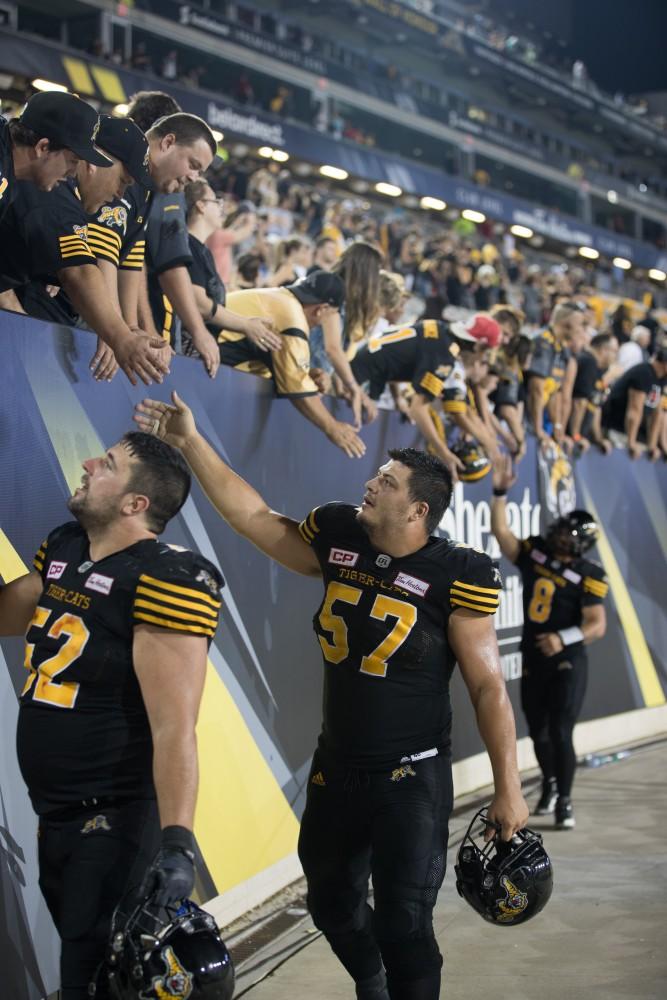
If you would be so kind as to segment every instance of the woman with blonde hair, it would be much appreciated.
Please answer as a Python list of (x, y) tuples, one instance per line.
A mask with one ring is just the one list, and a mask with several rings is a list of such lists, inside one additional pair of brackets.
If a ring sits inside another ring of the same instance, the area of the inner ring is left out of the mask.
[(342, 394), (349, 400), (353, 413), (353, 424), (357, 430), (361, 426), (363, 413), (368, 423), (377, 416), (377, 407), (363, 392), (353, 375), (349, 363), (349, 358), (353, 357), (357, 345), (362, 342), (374, 324), (379, 314), (380, 271), (383, 261), (381, 252), (370, 243), (359, 241), (348, 246), (331, 270), (343, 279), (345, 290), (345, 303), (340, 312), (325, 316), (321, 327), (311, 331), (311, 355), (314, 365), (329, 372), (334, 371), (342, 385)]

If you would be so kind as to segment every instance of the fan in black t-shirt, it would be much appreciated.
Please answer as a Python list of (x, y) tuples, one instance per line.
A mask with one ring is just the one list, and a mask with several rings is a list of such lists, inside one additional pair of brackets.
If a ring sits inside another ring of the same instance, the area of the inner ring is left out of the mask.
[(654, 357), (631, 368), (621, 376), (613, 386), (603, 412), (603, 423), (606, 428), (626, 433), (628, 451), (633, 458), (639, 454), (638, 441), (642, 440), (646, 442), (650, 459), (656, 459), (665, 446), (665, 412), (667, 408), (667, 337), (658, 344)]
[(602, 408), (609, 394), (609, 387), (604, 376), (618, 355), (618, 342), (612, 334), (597, 334), (591, 341), (587, 349), (577, 355), (577, 374), (574, 382), (572, 412), (569, 428), (572, 437), (582, 450), (587, 450), (589, 441), (595, 444), (606, 454), (611, 450), (611, 444), (603, 435), (601, 427)]

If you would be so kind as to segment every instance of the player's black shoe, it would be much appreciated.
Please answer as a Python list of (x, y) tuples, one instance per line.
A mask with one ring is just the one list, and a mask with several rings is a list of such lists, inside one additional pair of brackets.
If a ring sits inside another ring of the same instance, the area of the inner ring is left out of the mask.
[(552, 814), (558, 797), (555, 779), (545, 779), (543, 783), (542, 792), (539, 800), (534, 811), (534, 815), (548, 815)]
[(556, 803), (555, 810), (555, 823), (556, 829), (571, 829), (575, 827), (575, 819), (572, 804), (569, 797), (559, 797)]

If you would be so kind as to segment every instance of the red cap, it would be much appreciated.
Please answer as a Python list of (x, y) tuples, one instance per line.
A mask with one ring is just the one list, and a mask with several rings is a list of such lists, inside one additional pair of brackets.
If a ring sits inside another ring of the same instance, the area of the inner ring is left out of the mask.
[(489, 348), (494, 349), (500, 345), (502, 333), (500, 325), (490, 316), (483, 314), (477, 314), (466, 321), (458, 321), (450, 323), (450, 333), (455, 337), (461, 340), (472, 341), (486, 344)]

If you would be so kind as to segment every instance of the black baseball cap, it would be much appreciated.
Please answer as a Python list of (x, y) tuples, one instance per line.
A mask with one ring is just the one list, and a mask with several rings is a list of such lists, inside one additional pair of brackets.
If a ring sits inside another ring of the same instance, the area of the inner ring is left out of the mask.
[(153, 184), (149, 169), (149, 147), (148, 142), (144, 134), (132, 120), (104, 115), (100, 117), (100, 124), (96, 141), (103, 151), (121, 161), (134, 180), (147, 189), (153, 189)]
[(343, 282), (339, 275), (321, 270), (317, 270), (302, 278), (287, 287), (302, 304), (327, 304), (339, 309), (343, 306), (345, 299), (345, 290)]
[(18, 120), (42, 138), (53, 140), (70, 150), (82, 159), (97, 166), (108, 167), (112, 165), (110, 160), (94, 146), (99, 126), (99, 115), (89, 104), (72, 94), (61, 92), (41, 92), (31, 96)]

